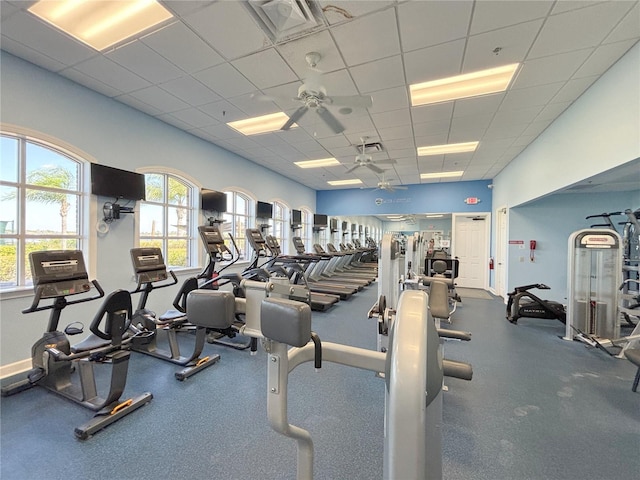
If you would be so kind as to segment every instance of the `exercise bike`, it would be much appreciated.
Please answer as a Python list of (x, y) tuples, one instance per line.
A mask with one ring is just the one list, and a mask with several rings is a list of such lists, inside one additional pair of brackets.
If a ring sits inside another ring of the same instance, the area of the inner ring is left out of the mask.
[[(150, 337), (150, 341), (141, 345), (134, 345), (133, 350), (176, 364), (185, 368), (175, 373), (175, 378), (181, 381), (216, 363), (221, 357), (217, 354), (201, 357), (207, 335), (208, 329), (219, 326), (212, 315), (198, 323), (190, 322), (187, 315), (186, 304), (189, 293), (198, 288), (197, 278), (191, 277), (184, 282), (173, 304), (175, 308), (158, 317), (151, 311), (146, 308), (148, 297), (153, 290), (177, 284), (177, 279), (173, 271), (167, 271), (161, 250), (155, 247), (133, 248), (130, 253), (137, 280), (137, 288), (131, 293), (141, 293), (137, 308), (132, 317), (130, 330), (136, 333), (146, 332)], [(177, 334), (183, 330), (195, 330), (195, 339), (191, 354), (182, 356)], [(168, 349), (160, 347), (159, 332), (164, 332), (164, 339), (160, 342), (168, 344)]]
[(521, 317), (537, 318), (542, 319), (557, 319), (566, 325), (566, 311), (564, 306), (558, 302), (541, 299), (529, 291), (535, 288), (543, 290), (548, 290), (551, 288), (544, 284), (531, 284), (514, 288), (514, 292), (508, 293), (508, 300), (506, 308), (506, 317), (509, 322), (517, 325), (517, 320)]
[[(2, 396), (9, 396), (37, 386), (43, 387), (70, 400), (96, 412), (93, 418), (75, 429), (75, 436), (83, 440), (149, 402), (153, 397), (149, 391), (121, 402), (120, 398), (125, 388), (130, 354), (129, 349), (132, 342), (145, 342), (143, 335), (124, 337), (132, 310), (130, 293), (124, 290), (117, 290), (106, 297), (101, 307), (90, 324), (91, 336), (72, 347), (66, 335), (83, 333), (80, 322), (71, 323), (63, 332), (58, 331), (58, 325), (62, 310), (68, 306), (95, 300), (106, 296), (97, 280), (89, 281), (81, 251), (71, 250), (33, 252), (29, 254), (35, 294), (32, 305), (22, 312), (26, 314), (46, 310), (51, 310), (47, 329), (42, 338), (32, 346), (32, 368), (25, 379), (2, 388)], [(108, 393), (104, 398), (99, 396), (93, 367), (99, 364), (111, 364), (111, 374)], [(45, 299), (54, 299), (52, 304), (40, 306), (40, 302)], [(68, 298), (80, 294), (90, 294), (74, 300)], [(93, 287), (98, 293), (90, 293)]]

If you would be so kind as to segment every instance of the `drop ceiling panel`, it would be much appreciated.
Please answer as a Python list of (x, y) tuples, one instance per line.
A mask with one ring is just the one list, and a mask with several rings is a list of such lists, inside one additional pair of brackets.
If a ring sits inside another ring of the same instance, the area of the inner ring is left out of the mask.
[(564, 103), (568, 100), (579, 96), (590, 87), (597, 78), (597, 76), (592, 76), (568, 81), (552, 99), (551, 101), (555, 103)]
[(344, 59), (348, 66), (356, 65), (390, 56), (400, 54), (399, 38), (395, 20), (395, 9), (389, 9), (381, 12), (372, 14), (335, 27), (332, 31), (335, 39), (339, 46)]
[[(551, 16), (545, 23), (542, 29), (540, 37), (536, 40), (530, 53), (530, 58), (534, 58), (597, 46), (601, 43), (630, 9), (630, 2), (622, 1), (596, 4), (585, 8)], [(580, 24), (580, 28), (574, 27)]]
[(254, 85), (249, 82), (241, 73), (230, 64), (225, 63), (194, 74), (194, 77), (210, 88), (219, 95), (224, 98), (232, 97), (252, 92), (256, 89)]
[(387, 111), (396, 110), (409, 107), (409, 99), (407, 91), (407, 87), (403, 85), (404, 86), (377, 91), (371, 94), (373, 101), (373, 105), (369, 110), (370, 113), (377, 113)]
[(524, 1), (510, 2), (502, 0), (485, 0), (475, 4), (470, 31), (472, 35), (508, 26), (527, 22), (531, 20), (544, 18), (549, 12), (554, 3), (554, 0), (532, 1)]
[(466, 37), (469, 25), (474, 2), (460, 0), (455, 2), (445, 1), (412, 2), (398, 5), (398, 20), (403, 50), (410, 51), (447, 42)]
[(351, 67), (349, 70), (356, 84), (360, 93), (363, 94), (405, 85), (406, 84), (403, 73), (402, 57), (398, 55), (367, 63), (362, 65)]
[(518, 89), (508, 91), (501, 106), (501, 109), (514, 110), (536, 105), (545, 105), (551, 100), (564, 85), (563, 81), (550, 84)]
[(604, 45), (597, 48), (575, 73), (572, 77), (576, 78), (596, 75), (600, 75), (606, 71), (619, 58), (623, 55), (635, 44), (635, 40), (627, 40), (620, 42)]
[(523, 66), (513, 86), (513, 90), (539, 85), (550, 84), (556, 82), (568, 80), (584, 62), (594, 50), (592, 49), (585, 49), (572, 52), (560, 54), (528, 61)]
[(130, 93), (130, 96), (137, 99), (162, 111), (170, 113), (178, 110), (182, 110), (188, 107), (188, 104), (176, 97), (156, 86), (150, 86)]
[[(245, 114), (229, 102), (224, 100), (219, 100), (199, 107), (199, 109), (222, 123), (226, 123), (239, 120), (245, 118)], [(238, 133), (242, 138), (249, 138), (239, 133)], [(231, 130), (231, 127), (226, 127)]]
[(203, 112), (195, 108), (188, 108), (183, 110), (175, 111), (171, 114), (173, 117), (188, 124), (190, 128), (198, 128), (214, 124), (218, 124), (219, 122)]
[(96, 51), (38, 19), (29, 13), (21, 11), (16, 13), (10, 17), (10, 21), (3, 21), (1, 27), (2, 35), (7, 37), (40, 53), (66, 65), (72, 65), (96, 55)]
[(638, 33), (640, 30), (640, 5), (636, 2), (629, 2), (634, 3), (633, 7), (615, 28), (611, 32), (605, 39), (603, 43), (610, 43), (624, 40), (637, 39)]
[(525, 58), (543, 23), (542, 19), (533, 21), (469, 37), (466, 48), (463, 69), (465, 73), (516, 63), (521, 63)]
[(316, 68), (321, 72), (329, 72), (345, 68), (346, 66), (336, 45), (329, 32), (326, 30), (281, 44), (276, 47), (284, 59), (299, 77), (306, 78), (310, 73), (308, 64), (305, 57), (307, 53), (316, 52), (320, 54), (320, 60)]
[(104, 56), (97, 56), (74, 66), (73, 69), (103, 82), (122, 92), (128, 93), (151, 85), (150, 83)]
[(66, 65), (47, 56), (38, 51), (28, 47), (4, 35), (0, 36), (0, 41), (2, 50), (41, 67), (54, 72), (58, 72), (65, 68)]
[(256, 86), (261, 89), (267, 88), (282, 84), (296, 81), (298, 77), (282, 58), (275, 49), (271, 48), (239, 59), (232, 62), (233, 66), (250, 81)]
[(333, 1), (326, 1), (322, 0), (319, 3), (324, 11), (329, 24), (338, 24), (346, 22), (350, 20), (388, 7), (396, 3), (394, 0), (360, 0), (356, 2), (343, 0)]
[(220, 96), (189, 75), (160, 84), (160, 88), (179, 98), (188, 104), (194, 106), (202, 105), (220, 100)]
[(216, 49), (227, 61), (252, 53), (272, 44), (265, 33), (261, 31), (240, 2), (229, 1), (215, 2), (209, 6), (183, 18), (184, 22), (193, 29), (195, 33)]
[(458, 40), (441, 45), (422, 49), (404, 54), (405, 66), (405, 72), (408, 84), (424, 82), (459, 74), (462, 63), (463, 54), (466, 40)]
[(223, 63), (224, 59), (213, 49), (184, 24), (180, 23), (174, 23), (141, 39), (141, 41), (175, 65), (187, 73), (192, 73)]
[[(162, 83), (182, 76), (184, 72), (150, 48), (141, 42), (134, 42), (106, 54), (107, 57), (116, 63), (150, 82), (157, 82)], [(140, 58), (144, 58), (145, 62), (140, 62)]]

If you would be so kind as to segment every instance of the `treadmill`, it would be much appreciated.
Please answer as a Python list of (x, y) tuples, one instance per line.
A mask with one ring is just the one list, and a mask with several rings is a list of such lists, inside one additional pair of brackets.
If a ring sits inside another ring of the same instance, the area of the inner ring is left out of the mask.
[(341, 299), (346, 299), (358, 291), (362, 290), (366, 284), (362, 282), (353, 282), (345, 280), (331, 279), (322, 275), (328, 264), (333, 259), (329, 254), (305, 253), (304, 245), (300, 237), (293, 237), (292, 240), (295, 248), (299, 255), (303, 255), (310, 256), (317, 260), (307, 268), (306, 275), (307, 280), (311, 285), (313, 289), (318, 289), (318, 291), (335, 292), (340, 295)]
[[(283, 268), (287, 273), (290, 278), (298, 271), (303, 273), (305, 269), (301, 263), (304, 263), (304, 259), (282, 255), (278, 253), (280, 250), (279, 245), (274, 236), (270, 238), (271, 246), (267, 245), (266, 241), (259, 229), (246, 229), (246, 236), (256, 255), (256, 259), (252, 265), (256, 268), (270, 269)], [(314, 290), (311, 285), (308, 285), (310, 292), (310, 306), (312, 310), (319, 311), (326, 311), (339, 301), (341, 297), (335, 294), (328, 294)], [(258, 260), (261, 256), (268, 258), (262, 265), (258, 265)]]

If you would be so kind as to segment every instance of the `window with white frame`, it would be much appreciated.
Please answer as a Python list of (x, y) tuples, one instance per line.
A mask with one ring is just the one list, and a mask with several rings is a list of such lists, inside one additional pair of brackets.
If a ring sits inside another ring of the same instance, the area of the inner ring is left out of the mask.
[(302, 226), (299, 234), (305, 247), (306, 252), (313, 252), (313, 213), (309, 209), (301, 208), (302, 218)]
[(253, 216), (255, 208), (255, 201), (248, 195), (242, 192), (230, 190), (224, 192), (227, 196), (227, 211), (224, 215), (224, 220), (223, 229), (231, 234), (239, 251), (240, 261), (249, 261), (252, 257), (252, 251), (246, 239), (246, 229), (251, 228), (254, 224)]
[(32, 285), (31, 269), (29, 263), (29, 253), (44, 250), (73, 249), (82, 250), (85, 246), (85, 237), (82, 232), (85, 212), (83, 172), (85, 161), (56, 146), (34, 138), (2, 132), (0, 136), (0, 218), (0, 290), (4, 291)]
[(289, 213), (289, 208), (284, 203), (277, 201), (273, 201), (273, 236), (275, 236), (279, 243), (283, 253), (288, 254), (289, 252), (289, 227), (288, 223)]
[(141, 247), (156, 247), (161, 249), (167, 266), (171, 268), (183, 268), (197, 266), (198, 262), (195, 247), (196, 243), (193, 226), (197, 210), (194, 200), (199, 197), (197, 188), (189, 182), (177, 175), (165, 173), (145, 173), (146, 200), (140, 202), (139, 243)]

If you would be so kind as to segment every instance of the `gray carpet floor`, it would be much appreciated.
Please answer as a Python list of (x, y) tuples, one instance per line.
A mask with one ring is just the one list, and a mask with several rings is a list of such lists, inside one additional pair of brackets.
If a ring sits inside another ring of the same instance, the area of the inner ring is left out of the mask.
[[(640, 393), (630, 392), (635, 366), (574, 342), (562, 341), (563, 325), (555, 320), (520, 319), (517, 326), (505, 321), (502, 299), (484, 300), (465, 298), (455, 313), (452, 327), (473, 332), (472, 342), (447, 342), (444, 347), (445, 357), (474, 364), (474, 381), (446, 379), (448, 389), (444, 397), (443, 457), (444, 478), (461, 480), (632, 479), (640, 472)], [(89, 411), (38, 387), (0, 401), (0, 476), (1, 480), (61, 479), (174, 479), (178, 478), (241, 479), (295, 479), (295, 442), (271, 431), (266, 418), (266, 355), (260, 347), (257, 355), (208, 344), (205, 353), (220, 353), (221, 361), (181, 383), (173, 378), (177, 366), (137, 353), (132, 353), (126, 395), (149, 391), (155, 396), (152, 402), (87, 440), (76, 440), (72, 429), (92, 416)], [(384, 383), (369, 372), (327, 363), (318, 373), (306, 363), (295, 370), (290, 377), (290, 422), (310, 430), (316, 446), (315, 479), (345, 480), (382, 478)], [(327, 312), (313, 314), (313, 327), (323, 340), (376, 349), (376, 324), (365, 316), (378, 295), (375, 283)]]

